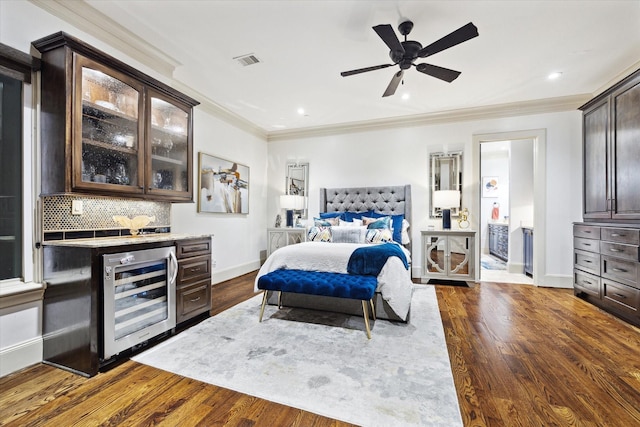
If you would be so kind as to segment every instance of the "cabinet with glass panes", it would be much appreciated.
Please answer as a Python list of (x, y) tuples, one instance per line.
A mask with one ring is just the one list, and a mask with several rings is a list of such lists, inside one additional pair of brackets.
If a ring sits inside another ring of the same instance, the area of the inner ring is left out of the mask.
[(71, 193), (89, 193), (105, 195), (127, 196), (170, 201), (192, 201), (193, 189), (192, 110), (198, 102), (141, 72), (65, 33), (57, 33), (34, 42), (33, 46), (42, 53), (42, 194)]

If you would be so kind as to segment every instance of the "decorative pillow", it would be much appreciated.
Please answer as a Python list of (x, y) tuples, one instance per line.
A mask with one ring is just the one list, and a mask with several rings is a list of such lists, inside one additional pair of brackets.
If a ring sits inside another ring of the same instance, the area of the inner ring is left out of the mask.
[(343, 216), (343, 212), (323, 212), (318, 214), (321, 219), (332, 218), (342, 218)]
[(391, 216), (386, 216), (379, 218), (371, 218), (363, 217), (363, 225), (367, 226), (368, 229), (390, 229), (391, 220)]
[[(399, 214), (397, 215), (391, 215), (391, 223), (390, 227), (393, 231), (393, 240), (399, 243), (406, 244), (402, 240), (402, 232), (403, 228), (404, 214)], [(387, 214), (383, 214), (376, 212), (371, 212), (369, 217), (376, 218), (380, 218), (385, 217), (390, 215)]]
[(361, 211), (363, 212), (344, 212), (342, 218), (344, 221), (351, 222), (355, 219), (360, 219), (369, 212), (365, 211)]
[(361, 226), (361, 227), (350, 226), (348, 227), (332, 227), (331, 231), (332, 237), (332, 241), (335, 243), (365, 243), (366, 227)]
[(331, 227), (322, 227), (314, 226), (309, 228), (308, 235), (308, 241), (325, 242), (332, 242), (332, 232)]
[(366, 238), (366, 243), (376, 243), (389, 242), (393, 242), (393, 237), (390, 229), (386, 228), (387, 229), (367, 229), (366, 235), (365, 240)]
[(354, 220), (350, 222), (340, 219), (339, 222), (339, 226), (356, 227), (364, 226), (363, 225), (363, 221), (360, 219), (352, 219)]
[(410, 237), (408, 231), (409, 226), (410, 228), (410, 224), (408, 220), (404, 219), (402, 221), (401, 243), (401, 245), (406, 245), (410, 243), (411, 242)]
[(338, 217), (331, 217), (327, 218), (314, 218), (314, 225), (318, 227), (326, 227), (335, 226), (339, 225), (339, 221), (340, 221)]

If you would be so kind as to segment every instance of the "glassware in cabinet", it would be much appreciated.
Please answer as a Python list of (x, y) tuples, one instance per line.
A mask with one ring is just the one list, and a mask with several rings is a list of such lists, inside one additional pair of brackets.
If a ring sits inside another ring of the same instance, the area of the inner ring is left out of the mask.
[(158, 193), (178, 193), (191, 194), (191, 184), (188, 178), (191, 174), (191, 152), (190, 129), (191, 120), (189, 108), (182, 107), (158, 94), (151, 93), (149, 97), (150, 126), (149, 131), (151, 167), (150, 172), (150, 191)]
[[(74, 187), (92, 189), (96, 189), (108, 186), (108, 191), (128, 193), (143, 193), (142, 177), (138, 171), (143, 170), (142, 129), (140, 118), (141, 113), (142, 85), (89, 59), (78, 55), (74, 55), (76, 74), (76, 106), (75, 117), (81, 116), (81, 120), (76, 121), (74, 144), (76, 164), (74, 172)], [(82, 165), (76, 165), (79, 158)]]

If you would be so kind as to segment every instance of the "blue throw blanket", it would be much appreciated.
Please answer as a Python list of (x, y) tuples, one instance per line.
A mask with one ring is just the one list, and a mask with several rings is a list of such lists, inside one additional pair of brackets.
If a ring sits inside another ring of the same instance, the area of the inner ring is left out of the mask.
[(406, 257), (402, 249), (399, 245), (391, 243), (386, 243), (379, 245), (374, 245), (358, 248), (352, 253), (348, 262), (347, 270), (349, 274), (378, 276), (389, 257), (393, 256), (397, 256), (403, 261), (405, 268), (409, 267)]

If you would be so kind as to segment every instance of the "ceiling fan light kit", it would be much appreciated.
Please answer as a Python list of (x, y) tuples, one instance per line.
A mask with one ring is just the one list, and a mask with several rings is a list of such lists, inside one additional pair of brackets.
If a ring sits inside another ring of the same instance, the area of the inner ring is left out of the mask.
[(402, 80), (404, 71), (414, 66), (417, 71), (450, 83), (459, 76), (461, 72), (425, 63), (415, 64), (417, 58), (425, 58), (473, 38), (479, 36), (477, 28), (473, 23), (469, 23), (425, 47), (417, 41), (407, 40), (407, 36), (413, 28), (413, 21), (404, 21), (398, 26), (398, 30), (405, 38), (401, 43), (390, 24), (375, 25), (373, 29), (389, 48), (389, 55), (394, 64), (384, 64), (342, 72), (341, 75), (344, 77), (390, 67), (398, 64), (401, 70), (395, 73), (383, 95), (385, 97), (393, 95)]

